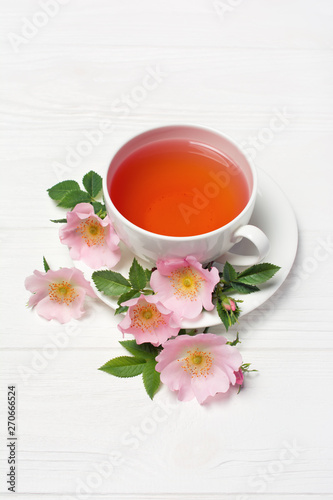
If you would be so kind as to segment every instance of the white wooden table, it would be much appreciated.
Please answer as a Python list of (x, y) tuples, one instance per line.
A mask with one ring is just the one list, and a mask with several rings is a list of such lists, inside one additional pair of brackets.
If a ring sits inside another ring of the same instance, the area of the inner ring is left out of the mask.
[[(312, 500), (333, 498), (332, 386), (333, 382), (332, 281), (333, 256), (332, 215), (332, 79), (332, 27), (333, 3), (329, 0), (167, 0), (50, 0), (1, 2), (1, 63), (3, 71), (1, 101), (1, 252), (1, 499), (12, 498), (7, 489), (7, 385), (16, 384), (18, 394), (17, 497), (26, 500), (86, 499), (223, 500), (259, 499)], [(114, 151), (127, 137), (149, 127), (173, 123), (195, 123), (219, 129), (250, 148), (258, 166), (273, 177), (293, 203), (299, 225), (300, 245), (293, 271), (276, 296), (241, 321), (240, 328), (242, 357), (260, 371), (246, 379), (246, 387), (238, 396), (233, 392), (209, 405), (178, 402), (165, 386), (151, 403), (139, 378), (119, 380), (97, 370), (106, 360), (123, 353), (117, 341), (121, 339), (112, 311), (100, 302), (91, 300), (84, 320), (64, 325), (43, 320), (24, 306), (29, 296), (23, 285), (25, 277), (41, 267), (44, 254), (53, 268), (71, 265), (67, 249), (58, 242), (58, 228), (48, 220), (65, 216), (48, 197), (45, 190), (62, 179), (79, 179), (91, 168), (101, 173)]]

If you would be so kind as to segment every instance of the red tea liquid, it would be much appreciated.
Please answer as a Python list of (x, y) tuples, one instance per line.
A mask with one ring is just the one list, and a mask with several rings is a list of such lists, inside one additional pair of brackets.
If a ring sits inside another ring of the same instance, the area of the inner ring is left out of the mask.
[(136, 225), (150, 232), (171, 236), (191, 236), (207, 233), (223, 226), (235, 218), (246, 207), (250, 196), (248, 184), (243, 173), (237, 165), (221, 153), (203, 144), (180, 139), (158, 141), (145, 145), (129, 155), (116, 171), (109, 187), (110, 197), (115, 206), (124, 217)]

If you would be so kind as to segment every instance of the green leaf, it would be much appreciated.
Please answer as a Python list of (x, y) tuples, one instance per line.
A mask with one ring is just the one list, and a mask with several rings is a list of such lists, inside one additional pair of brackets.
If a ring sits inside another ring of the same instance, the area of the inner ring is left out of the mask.
[(102, 211), (106, 211), (106, 209), (105, 205), (100, 202), (96, 201), (92, 201), (91, 203), (94, 209), (95, 214), (97, 214)]
[(187, 330), (185, 329), (180, 329), (178, 333), (178, 335), (183, 335), (187, 334)]
[(263, 283), (272, 278), (275, 274), (281, 267), (268, 263), (262, 263), (253, 266), (238, 274), (237, 280), (250, 285)]
[(94, 171), (89, 171), (83, 178), (83, 184), (90, 196), (94, 198), (98, 195), (102, 188), (102, 177)]
[(129, 271), (129, 279), (134, 289), (139, 290), (141, 290), (145, 288), (147, 281), (147, 279), (145, 271), (142, 266), (138, 263), (136, 259), (134, 257), (131, 267)]
[(232, 288), (236, 291), (243, 294), (249, 294), (260, 290), (257, 286), (253, 285), (251, 285), (241, 282), (236, 281), (232, 281), (231, 284)]
[(156, 363), (157, 365), (156, 361), (152, 360), (153, 361), (148, 361), (144, 367), (143, 372), (143, 380), (146, 391), (150, 398), (153, 399), (154, 396), (160, 385), (160, 373), (158, 373), (155, 369)]
[(129, 352), (133, 355), (136, 356), (146, 359), (154, 360), (156, 356), (157, 356), (159, 352), (158, 349), (151, 344), (149, 343), (137, 344), (135, 340), (128, 340), (124, 341), (120, 341), (119, 343)]
[(128, 308), (128, 306), (118, 306), (120, 307), (116, 308), (114, 315), (115, 313), (115, 315), (127, 312)]
[(66, 194), (72, 191), (80, 190), (80, 186), (79, 185), (76, 181), (72, 180), (66, 180), (68, 181), (63, 181), (55, 185), (47, 190), (48, 193), (50, 197), (54, 200), (58, 201), (62, 199)]
[(125, 378), (140, 375), (143, 371), (146, 362), (144, 359), (127, 356), (120, 356), (112, 359), (98, 369), (104, 371), (115, 376)]
[(46, 260), (44, 256), (43, 257), (43, 263), (45, 272), (46, 272), (51, 269), (50, 268), (50, 267)]
[(64, 219), (52, 220), (50, 220), (51, 222), (56, 223), (67, 223), (67, 219), (65, 217)]
[(145, 269), (146, 279), (147, 284), (151, 283), (150, 282), (152, 271), (153, 270)]
[(120, 305), (124, 302), (131, 299), (132, 298), (136, 298), (140, 296), (140, 292), (137, 290), (133, 290), (133, 289), (125, 293), (120, 296), (117, 302), (118, 305)]
[(216, 306), (216, 307), (218, 314), (226, 329), (227, 332), (230, 326), (229, 317), (226, 311), (223, 307), (220, 301), (218, 299)]
[(223, 278), (228, 282), (235, 280), (237, 277), (237, 273), (233, 266), (227, 262), (226, 262), (223, 269)]
[(102, 270), (100, 271), (96, 271), (92, 274), (92, 278), (98, 290), (108, 295), (113, 296), (118, 296), (130, 291), (131, 287), (130, 283), (119, 273), (109, 270)]
[(59, 207), (72, 209), (73, 208), (79, 203), (89, 203), (91, 200), (91, 198), (87, 192), (80, 190), (76, 190), (74, 191), (69, 191), (59, 202), (57, 206)]
[[(197, 329), (180, 329), (178, 333), (178, 335), (188, 335), (193, 336), (197, 334)], [(205, 331), (202, 333), (206, 333)]]

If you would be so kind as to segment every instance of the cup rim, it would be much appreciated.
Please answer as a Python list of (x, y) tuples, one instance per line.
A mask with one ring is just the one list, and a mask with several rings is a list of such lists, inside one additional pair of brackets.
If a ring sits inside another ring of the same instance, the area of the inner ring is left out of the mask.
[[(106, 205), (109, 204), (117, 214), (123, 224), (145, 236), (163, 241), (183, 242), (200, 240), (217, 234), (222, 231), (228, 228), (241, 218), (244, 214), (254, 202), (257, 194), (257, 173), (256, 168), (251, 158), (244, 152), (243, 148), (227, 135), (213, 128), (192, 124), (173, 124), (169, 125), (162, 125), (151, 128), (135, 134), (128, 139), (119, 147), (110, 160), (103, 176), (103, 194)], [(136, 225), (122, 215), (112, 202), (111, 197), (108, 191), (107, 180), (109, 170), (114, 157), (123, 147), (133, 140), (145, 134), (158, 130), (176, 128), (183, 128), (185, 127), (198, 129), (218, 135), (232, 144), (237, 149), (238, 149), (245, 158), (249, 165), (251, 170), (253, 182), (252, 193), (244, 209), (233, 219), (228, 223), (212, 231), (190, 236), (172, 236), (151, 232)]]

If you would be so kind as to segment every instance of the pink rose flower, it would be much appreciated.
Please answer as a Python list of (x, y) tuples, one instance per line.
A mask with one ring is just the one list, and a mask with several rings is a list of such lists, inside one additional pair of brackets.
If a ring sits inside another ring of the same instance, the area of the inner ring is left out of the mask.
[(242, 370), (241, 368), (237, 371), (235, 371), (236, 380), (236, 384), (241, 385), (243, 384), (244, 379), (244, 375)]
[(115, 232), (108, 216), (102, 219), (95, 214), (92, 205), (88, 203), (78, 203), (73, 210), (67, 213), (67, 224), (60, 229), (60, 242), (70, 247), (70, 255), (73, 260), (81, 260), (89, 266), (94, 269), (104, 266), (111, 268), (115, 266), (120, 260), (119, 238)]
[(203, 307), (208, 311), (212, 310), (214, 306), (212, 302), (212, 293), (216, 285), (220, 281), (218, 269), (214, 267), (209, 271), (203, 268), (194, 256), (189, 256), (184, 259), (178, 258), (164, 260), (158, 260), (156, 264), (157, 269), (152, 273), (150, 283), (151, 287), (158, 295), (161, 302), (169, 309), (173, 311), (181, 318), (194, 319), (201, 313)]
[(173, 391), (178, 391), (178, 400), (187, 401), (196, 398), (201, 405), (209, 396), (213, 396), (219, 393), (224, 393), (228, 391), (230, 384), (234, 385), (236, 381), (235, 371), (239, 370), (242, 363), (241, 355), (234, 346), (226, 345), (227, 339), (223, 336), (207, 333), (193, 336), (185, 335), (180, 335), (174, 339), (169, 340), (163, 345), (163, 349), (156, 358), (157, 362), (156, 369), (161, 375), (161, 381)]
[(141, 293), (140, 297), (125, 301), (122, 305), (129, 307), (125, 317), (118, 326), (119, 330), (123, 333), (129, 333), (135, 336), (137, 344), (148, 342), (156, 346), (161, 344), (171, 337), (178, 334), (180, 327), (174, 317), (173, 312), (169, 310), (160, 303), (158, 297), (155, 295), (146, 296)]
[(48, 320), (55, 319), (62, 323), (68, 322), (71, 318), (78, 319), (84, 314), (83, 303), (86, 295), (96, 297), (95, 293), (81, 271), (74, 268), (62, 268), (56, 271), (48, 270), (46, 273), (35, 270), (33, 275), (29, 276), (25, 281), (25, 285), (26, 289), (33, 293), (28, 302), (29, 307), (35, 307), (37, 313)]

